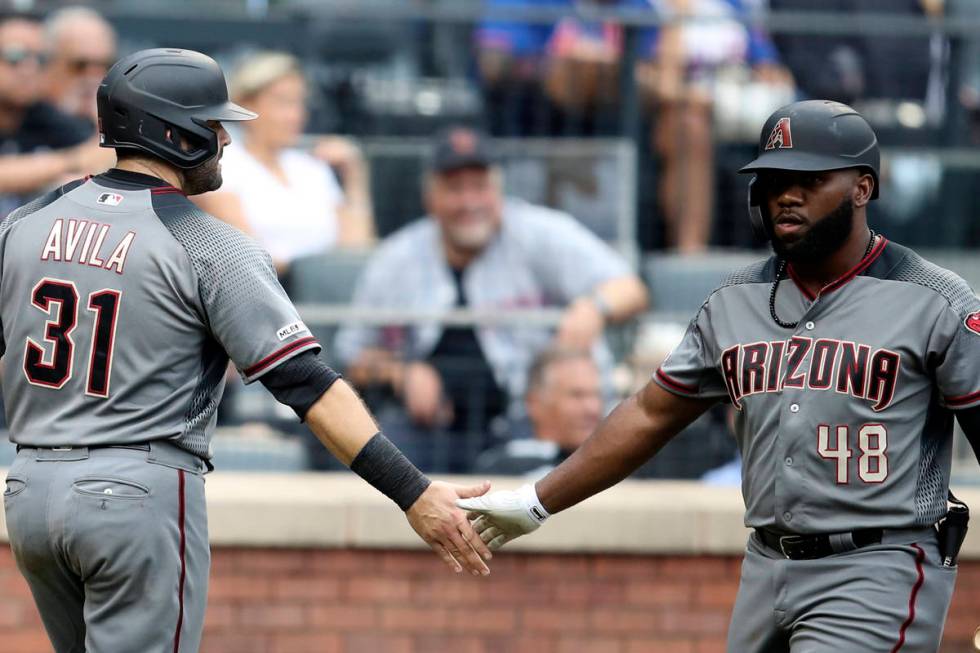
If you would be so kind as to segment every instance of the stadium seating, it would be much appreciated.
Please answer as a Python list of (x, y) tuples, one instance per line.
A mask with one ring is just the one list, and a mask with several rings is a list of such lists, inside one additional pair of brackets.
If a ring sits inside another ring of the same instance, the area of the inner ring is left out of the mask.
[[(339, 251), (304, 257), (293, 262), (290, 269), (289, 288), (291, 298), (297, 305), (310, 304), (346, 304), (350, 302), (358, 278), (369, 256), (368, 252), (349, 252)], [(318, 325), (311, 322), (310, 329), (323, 345), (323, 356), (332, 364), (331, 348), (336, 327), (332, 325)]]
[(651, 309), (657, 313), (664, 313), (677, 320), (687, 322), (708, 296), (725, 278), (730, 272), (766, 256), (756, 252), (732, 253), (709, 253), (696, 258), (669, 254), (652, 254), (643, 258), (641, 274), (650, 291)]

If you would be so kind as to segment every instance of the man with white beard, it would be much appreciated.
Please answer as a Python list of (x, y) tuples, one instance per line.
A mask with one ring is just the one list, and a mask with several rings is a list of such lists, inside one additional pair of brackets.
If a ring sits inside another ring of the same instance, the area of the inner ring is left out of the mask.
[[(611, 357), (600, 336), (606, 324), (623, 321), (646, 309), (646, 289), (622, 257), (567, 214), (503, 196), (502, 175), (488, 141), (482, 134), (466, 127), (453, 127), (437, 135), (423, 189), (428, 216), (397, 231), (382, 242), (358, 283), (352, 304), (361, 307), (431, 311), (465, 308), (490, 312), (563, 306), (564, 314), (557, 332), (528, 326), (393, 326), (379, 329), (346, 326), (337, 334), (336, 351), (347, 368), (347, 378), (359, 387), (388, 386), (404, 410), (379, 414), (388, 434), (420, 467), (442, 471), (466, 472), (476, 454), (490, 444), (486, 437), (490, 422), (523, 396), (528, 367), (535, 354), (550, 345), (593, 350), (601, 369), (608, 370)], [(448, 453), (433, 446), (433, 432), (453, 435)]]

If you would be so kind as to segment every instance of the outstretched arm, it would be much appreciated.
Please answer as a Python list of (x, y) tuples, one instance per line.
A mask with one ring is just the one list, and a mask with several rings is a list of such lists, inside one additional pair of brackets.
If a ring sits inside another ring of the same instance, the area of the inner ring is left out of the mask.
[(672, 394), (650, 380), (645, 387), (619, 404), (585, 443), (564, 462), (536, 484), (537, 497), (548, 512), (552, 514), (568, 508), (621, 481), (656, 453), (672, 438), (718, 400), (711, 399), (691, 399)]
[(489, 483), (467, 488), (428, 479), (409, 462), (380, 432), (360, 398), (351, 387), (341, 380), (333, 384), (310, 409), (305, 418), (314, 434), (338, 459), (399, 504), (413, 529), (454, 571), (461, 572), (463, 565), (474, 575), (485, 575), (490, 572), (483, 560), (491, 555), (468, 522), (464, 513), (454, 505), (457, 499), (478, 496), (489, 490)]
[(422, 539), (457, 573), (464, 567), (475, 575), (490, 573), (483, 559), (489, 559), (490, 552), (474, 531), (463, 512), (455, 504), (457, 499), (481, 496), (490, 488), (488, 483), (470, 487), (463, 487), (430, 480), (420, 471), (380, 432), (376, 423), (356, 392), (310, 350), (295, 356), (260, 378), (263, 383), (279, 401), (291, 407), (332, 454), (377, 489), (393, 500), (405, 513), (410, 524)]
[(672, 394), (650, 380), (642, 390), (622, 402), (576, 452), (533, 487), (528, 485), (515, 492), (495, 492), (485, 496), (457, 501), (459, 506), (469, 511), (475, 529), (491, 549), (496, 549), (512, 539), (536, 529), (549, 514), (566, 509), (622, 480), (659, 450), (688, 424), (715, 403), (716, 399), (691, 399)]

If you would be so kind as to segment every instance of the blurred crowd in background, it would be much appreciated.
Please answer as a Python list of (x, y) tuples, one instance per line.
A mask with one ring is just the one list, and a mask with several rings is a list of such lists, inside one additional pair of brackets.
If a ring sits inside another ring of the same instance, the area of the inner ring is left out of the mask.
[[(885, 153), (882, 199), (872, 209), (872, 224), (895, 241), (936, 251), (976, 286), (980, 271), (969, 254), (980, 238), (980, 0), (519, 0), (382, 2), (103, 2), (84, 6), (19, 0), (0, 21), (0, 216), (65, 180), (111, 168), (114, 153), (98, 146), (94, 92), (118, 56), (147, 46), (187, 47), (207, 52), (223, 63), (233, 100), (261, 115), (235, 132), (222, 160), (224, 183), (219, 191), (194, 198), (204, 209), (253, 237), (269, 251), (285, 287), (324, 346), (324, 356), (362, 391), (388, 436), (426, 471), (539, 475), (573, 452), (616, 401), (641, 385), (683, 334), (684, 323), (728, 270), (766, 253), (753, 241), (744, 208), (745, 187), (734, 171), (753, 155), (761, 124), (774, 109), (798, 99), (820, 97), (851, 103), (875, 125)], [(338, 464), (261, 390), (232, 382), (220, 413), (217, 465), (259, 469), (338, 469)], [(738, 479), (728, 411), (721, 406), (693, 425), (637, 476)]]

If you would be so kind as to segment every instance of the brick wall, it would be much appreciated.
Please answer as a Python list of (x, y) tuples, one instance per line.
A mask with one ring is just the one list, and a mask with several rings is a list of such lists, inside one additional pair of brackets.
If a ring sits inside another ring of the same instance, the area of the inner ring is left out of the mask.
[[(215, 550), (203, 653), (715, 653), (724, 651), (724, 637), (739, 574), (739, 559), (728, 557), (656, 557), (593, 555), (498, 555), (493, 562), (493, 575), (487, 579), (455, 577), (430, 554), (419, 552), (352, 550), (278, 550), (219, 548)], [(4, 653), (46, 653), (50, 652), (27, 588), (15, 569), (8, 547), (0, 545), (0, 650)], [(963, 563), (946, 631), (943, 653), (967, 653), (974, 629), (980, 624), (980, 560)]]

